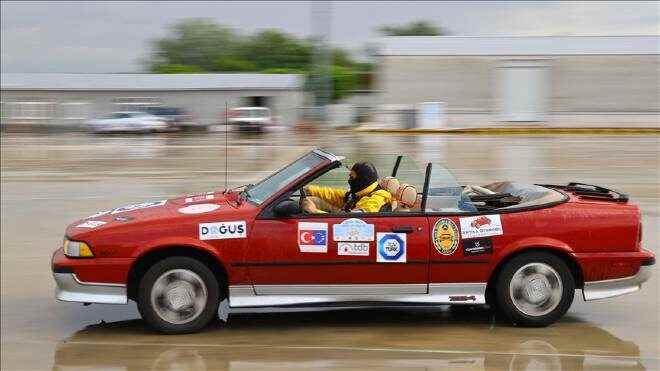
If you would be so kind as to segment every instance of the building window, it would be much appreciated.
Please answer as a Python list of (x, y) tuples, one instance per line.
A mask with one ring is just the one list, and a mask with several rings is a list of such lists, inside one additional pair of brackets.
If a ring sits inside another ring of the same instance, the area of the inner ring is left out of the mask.
[(159, 98), (155, 97), (118, 97), (113, 99), (113, 103), (116, 111), (145, 111), (147, 108), (162, 105), (162, 103)]
[(20, 101), (18, 102), (7, 102), (8, 106), (8, 117), (13, 120), (40, 121), (46, 121), (54, 118), (56, 109), (56, 103), (49, 101)]
[(58, 113), (58, 117), (63, 120), (68, 121), (84, 121), (89, 117), (90, 113), (90, 102), (64, 102), (59, 105)]

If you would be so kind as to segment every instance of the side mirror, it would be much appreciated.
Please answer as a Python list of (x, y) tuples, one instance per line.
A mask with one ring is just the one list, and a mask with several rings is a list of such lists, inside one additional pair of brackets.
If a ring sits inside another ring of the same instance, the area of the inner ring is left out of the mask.
[(274, 212), (277, 216), (284, 217), (301, 214), (302, 211), (298, 202), (291, 199), (287, 199), (278, 203), (274, 208)]

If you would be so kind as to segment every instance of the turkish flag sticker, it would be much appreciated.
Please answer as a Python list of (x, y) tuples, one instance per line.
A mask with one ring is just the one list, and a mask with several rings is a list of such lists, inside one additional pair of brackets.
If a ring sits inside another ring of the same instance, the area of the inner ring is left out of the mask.
[(328, 223), (299, 222), (298, 225), (298, 244), (300, 252), (308, 252), (327, 253), (328, 228)]

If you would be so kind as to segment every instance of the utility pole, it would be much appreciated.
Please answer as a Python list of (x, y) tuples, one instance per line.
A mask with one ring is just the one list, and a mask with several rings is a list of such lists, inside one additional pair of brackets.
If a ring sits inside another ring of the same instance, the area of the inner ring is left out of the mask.
[(332, 18), (332, 1), (311, 1), (312, 19), (312, 28), (315, 45), (312, 71), (312, 90), (314, 95), (315, 115), (315, 119), (320, 122), (326, 122), (327, 118), (326, 106), (331, 102), (332, 96), (332, 57), (330, 47), (330, 42)]

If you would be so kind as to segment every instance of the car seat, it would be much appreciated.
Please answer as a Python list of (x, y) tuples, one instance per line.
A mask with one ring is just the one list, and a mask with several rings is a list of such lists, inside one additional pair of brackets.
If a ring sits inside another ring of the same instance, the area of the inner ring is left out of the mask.
[(390, 176), (381, 179), (379, 183), (380, 187), (388, 191), (392, 195), (391, 210), (397, 212), (404, 211), (419, 210), (421, 203), (421, 195), (418, 195), (415, 186), (408, 184), (401, 184), (398, 179)]

